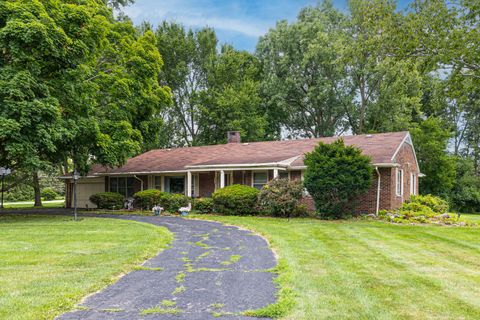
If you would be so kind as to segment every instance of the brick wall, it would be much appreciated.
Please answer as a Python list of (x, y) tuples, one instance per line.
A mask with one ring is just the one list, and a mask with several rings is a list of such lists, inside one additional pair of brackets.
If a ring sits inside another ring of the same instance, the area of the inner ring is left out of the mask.
[(199, 196), (202, 197), (210, 197), (213, 192), (214, 192), (215, 188), (215, 173), (213, 172), (210, 172), (206, 173), (199, 173)]

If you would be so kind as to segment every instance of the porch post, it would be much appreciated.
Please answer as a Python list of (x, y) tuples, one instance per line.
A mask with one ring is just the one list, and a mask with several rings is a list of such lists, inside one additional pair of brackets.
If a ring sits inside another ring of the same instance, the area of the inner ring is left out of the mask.
[(274, 169), (273, 172), (273, 178), (276, 179), (279, 177), (279, 173), (278, 169)]
[(192, 176), (191, 171), (187, 171), (187, 195), (188, 197), (192, 197)]
[(225, 175), (224, 170), (221, 170), (220, 173), (220, 188), (224, 188), (225, 186)]

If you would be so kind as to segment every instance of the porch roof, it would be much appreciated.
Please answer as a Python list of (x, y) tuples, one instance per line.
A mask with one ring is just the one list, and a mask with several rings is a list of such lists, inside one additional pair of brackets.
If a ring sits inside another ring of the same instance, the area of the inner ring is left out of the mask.
[(370, 156), (374, 164), (386, 166), (395, 166), (394, 158), (398, 149), (409, 135), (407, 131), (366, 135), (362, 135), (308, 139), (258, 142), (250, 143), (233, 143), (218, 145), (152, 150), (130, 159), (124, 166), (115, 168), (108, 168), (97, 165), (93, 167), (88, 176), (94, 176), (112, 174), (133, 174), (164, 172), (180, 172), (190, 170), (212, 170), (216, 168), (246, 168), (263, 167), (300, 168), (304, 166), (303, 160), (305, 153), (312, 151), (319, 142), (330, 143), (340, 138), (344, 139), (345, 145), (354, 145), (362, 149), (364, 154)]

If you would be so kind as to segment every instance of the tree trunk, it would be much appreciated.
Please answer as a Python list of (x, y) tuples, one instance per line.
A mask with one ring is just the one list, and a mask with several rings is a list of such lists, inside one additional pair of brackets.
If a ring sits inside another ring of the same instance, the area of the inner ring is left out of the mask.
[(34, 170), (32, 178), (33, 177), (32, 181), (33, 181), (34, 194), (35, 200), (34, 207), (41, 207), (42, 205), (41, 196), (40, 181), (39, 183), (38, 171), (35, 171)]

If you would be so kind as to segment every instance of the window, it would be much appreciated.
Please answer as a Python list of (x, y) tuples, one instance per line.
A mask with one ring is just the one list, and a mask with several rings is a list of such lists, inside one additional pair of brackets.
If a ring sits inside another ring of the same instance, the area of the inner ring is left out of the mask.
[(164, 179), (164, 191), (167, 192), (171, 193), (184, 194), (185, 192), (185, 177), (183, 176), (165, 176)]
[(289, 172), (287, 171), (279, 171), (279, 178), (282, 179), (289, 179)]
[(399, 196), (403, 195), (403, 170), (401, 169), (397, 169), (396, 174), (396, 195)]
[(260, 172), (253, 172), (252, 186), (258, 189), (261, 189), (268, 181), (268, 173), (267, 171), (264, 171)]
[(154, 188), (159, 190), (163, 189), (161, 187), (161, 176), (155, 176), (154, 179)]
[(192, 197), (198, 196), (197, 195), (197, 190), (198, 186), (197, 185), (198, 181), (198, 176), (196, 174), (192, 174), (191, 187), (191, 191)]
[(119, 193), (125, 197), (128, 198), (133, 196), (133, 188), (134, 178), (130, 177), (111, 177), (110, 176), (109, 181), (110, 192), (114, 192)]
[(413, 173), (411, 173), (410, 186), (410, 193), (411, 195), (415, 195), (416, 193), (416, 184), (417, 180), (416, 179), (416, 175)]

